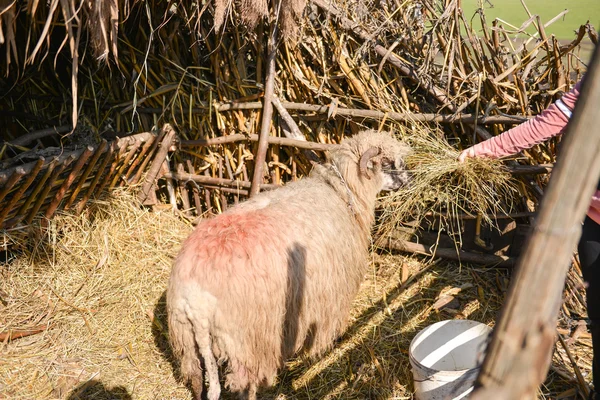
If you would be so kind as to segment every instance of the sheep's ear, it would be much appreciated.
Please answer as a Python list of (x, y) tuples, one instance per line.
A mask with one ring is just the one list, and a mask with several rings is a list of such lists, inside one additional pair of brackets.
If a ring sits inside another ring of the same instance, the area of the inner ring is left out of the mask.
[(373, 177), (372, 171), (368, 170), (367, 165), (370, 160), (375, 156), (379, 155), (380, 151), (377, 147), (371, 147), (362, 154), (359, 163), (359, 167), (360, 173), (370, 179)]

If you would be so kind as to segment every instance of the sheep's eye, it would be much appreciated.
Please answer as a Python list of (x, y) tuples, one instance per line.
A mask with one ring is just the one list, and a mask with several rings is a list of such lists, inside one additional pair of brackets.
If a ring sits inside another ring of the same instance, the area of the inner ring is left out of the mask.
[(392, 161), (385, 159), (381, 162), (382, 171), (383, 170), (385, 171), (394, 169), (394, 164)]

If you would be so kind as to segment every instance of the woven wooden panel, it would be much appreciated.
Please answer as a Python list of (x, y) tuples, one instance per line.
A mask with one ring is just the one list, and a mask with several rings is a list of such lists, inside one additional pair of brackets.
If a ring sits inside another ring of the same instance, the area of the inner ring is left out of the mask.
[(52, 217), (58, 209), (81, 211), (89, 199), (97, 196), (107, 189), (128, 184), (133, 185), (139, 182), (144, 172), (156, 153), (164, 133), (164, 128), (159, 134), (147, 132), (117, 139), (110, 142), (105, 141), (79, 149), (60, 153), (58, 148), (55, 154), (48, 154), (47, 149), (34, 160), (25, 163), (21, 160), (15, 161), (15, 165), (0, 171), (0, 229), (8, 229), (19, 225), (28, 224), (37, 216)]

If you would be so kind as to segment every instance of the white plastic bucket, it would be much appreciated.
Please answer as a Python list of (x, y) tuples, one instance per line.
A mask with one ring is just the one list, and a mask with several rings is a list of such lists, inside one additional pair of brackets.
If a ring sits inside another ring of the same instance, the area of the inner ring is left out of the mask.
[(412, 367), (417, 400), (453, 400), (466, 399), (468, 395), (473, 389), (473, 385), (484, 357), (484, 352), (491, 329), (486, 325), (475, 321), (465, 320), (446, 320), (431, 325), (419, 332), (412, 341), (409, 348), (409, 357)]

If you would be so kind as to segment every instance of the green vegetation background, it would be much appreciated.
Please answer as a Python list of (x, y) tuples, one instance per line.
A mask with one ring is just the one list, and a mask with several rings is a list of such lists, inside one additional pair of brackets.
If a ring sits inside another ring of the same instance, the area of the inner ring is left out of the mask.
[[(572, 40), (576, 36), (575, 32), (579, 26), (589, 20), (596, 30), (600, 31), (600, 0), (524, 0), (527, 6), (532, 14), (540, 15), (542, 22), (545, 24), (565, 9), (570, 10), (567, 14), (555, 22), (546, 29), (547, 34), (554, 34), (559, 40)], [(494, 18), (499, 18), (517, 27), (527, 20), (528, 16), (520, 0), (491, 0), (482, 2), (489, 25)], [(471, 18), (479, 6), (480, 0), (462, 0), (462, 7), (467, 18)], [(473, 25), (476, 30), (480, 30), (479, 17), (473, 18)], [(534, 28), (530, 28), (527, 32), (533, 32)]]

